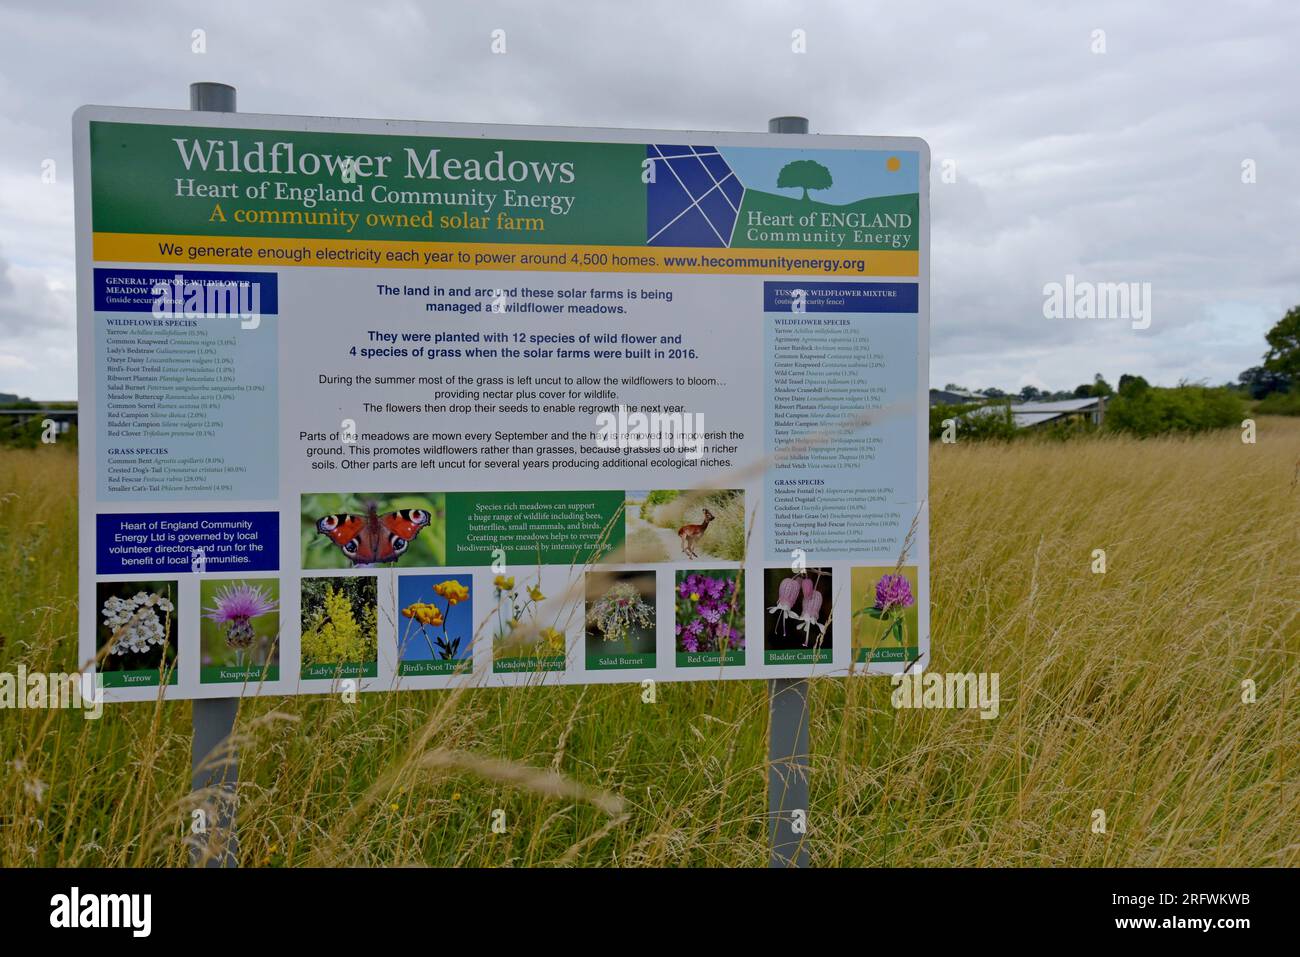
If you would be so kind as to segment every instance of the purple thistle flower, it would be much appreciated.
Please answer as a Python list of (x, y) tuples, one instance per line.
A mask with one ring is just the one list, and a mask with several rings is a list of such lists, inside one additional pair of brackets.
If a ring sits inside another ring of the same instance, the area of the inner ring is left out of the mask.
[(214, 595), (215, 608), (205, 609), (203, 616), (221, 625), (241, 619), (246, 621), (278, 609), (278, 601), (272, 598), (259, 587), (243, 583), (226, 586)]
[(875, 607), (882, 612), (891, 612), (912, 606), (915, 602), (908, 580), (903, 575), (885, 574), (876, 585), (876, 594)]
[(227, 645), (234, 649), (250, 648), (256, 637), (250, 619), (278, 610), (278, 603), (260, 588), (243, 582), (225, 586), (214, 595), (215, 607), (203, 610), (202, 616), (224, 627)]

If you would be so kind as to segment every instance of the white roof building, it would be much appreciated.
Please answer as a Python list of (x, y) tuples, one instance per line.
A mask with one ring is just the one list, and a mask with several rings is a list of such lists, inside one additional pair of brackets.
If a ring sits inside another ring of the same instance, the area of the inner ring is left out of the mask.
[[(1054, 401), (1011, 403), (1010, 410), (1014, 425), (1018, 428), (1028, 428), (1076, 417), (1088, 417), (1094, 425), (1101, 425), (1104, 420), (1106, 396)], [(1003, 406), (999, 404), (972, 410), (967, 416), (999, 414)]]

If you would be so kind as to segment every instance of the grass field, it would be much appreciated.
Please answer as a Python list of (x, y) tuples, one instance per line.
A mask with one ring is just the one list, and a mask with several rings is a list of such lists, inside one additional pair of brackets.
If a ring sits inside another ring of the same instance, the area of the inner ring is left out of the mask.
[[(974, 711), (894, 711), (887, 679), (817, 680), (813, 687), (810, 849), (815, 865), (1300, 865), (1300, 419), (1264, 418), (1256, 445), (1243, 445), (1237, 433), (1140, 441), (1109, 437), (1068, 442), (932, 446), (933, 669), (1000, 673), (1001, 717), (982, 721)], [(237, 721), (242, 752), (239, 825), (245, 865), (760, 865), (765, 863), (766, 695), (762, 682), (660, 684), (657, 704), (642, 704), (639, 686), (371, 694), (352, 704), (326, 697), (249, 700)], [(0, 711), (0, 865), (175, 865), (187, 861), (190, 705), (114, 704), (99, 722), (70, 711)], [(0, 671), (75, 668), (76, 507), (74, 454), (52, 449), (0, 453)], [(1106, 550), (1106, 573), (1092, 573), (1094, 548)], [(492, 832), (492, 810), (504, 809), (506, 833)], [(1245, 679), (1255, 681), (1257, 701), (1242, 702)], [(1106, 812), (1105, 833), (1092, 829), (1096, 809)]]

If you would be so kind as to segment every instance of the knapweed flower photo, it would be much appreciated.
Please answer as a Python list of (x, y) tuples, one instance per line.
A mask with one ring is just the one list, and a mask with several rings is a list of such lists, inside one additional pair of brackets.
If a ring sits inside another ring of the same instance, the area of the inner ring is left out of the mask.
[(163, 666), (172, 667), (176, 657), (176, 584), (171, 581), (101, 583), (97, 588), (100, 619), (100, 654), (98, 668), (102, 671), (159, 671)]
[(742, 652), (745, 647), (745, 609), (742, 583), (743, 571), (736, 570), (698, 571), (679, 570), (676, 574), (675, 603), (675, 643), (677, 653), (692, 655), (701, 653)]
[(280, 631), (279, 600), (279, 582), (275, 579), (219, 580), (205, 579), (200, 581), (201, 626), (200, 675), (209, 674), (205, 669), (254, 666), (278, 665), (278, 642)]

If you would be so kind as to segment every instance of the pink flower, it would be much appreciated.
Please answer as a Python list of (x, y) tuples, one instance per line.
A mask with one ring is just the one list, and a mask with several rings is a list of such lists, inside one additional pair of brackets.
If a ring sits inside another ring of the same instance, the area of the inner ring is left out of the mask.
[(251, 646), (256, 638), (251, 619), (277, 610), (279, 604), (260, 588), (244, 583), (226, 586), (214, 595), (215, 608), (204, 609), (203, 617), (224, 626), (226, 642), (229, 647), (242, 650)]
[(215, 607), (210, 609), (204, 609), (203, 617), (218, 623), (223, 624), (241, 619), (246, 620), (277, 610), (278, 602), (272, 598), (259, 587), (240, 582), (235, 585), (229, 585), (217, 592), (214, 597)]
[(779, 613), (782, 633), (784, 635), (787, 618), (792, 616), (792, 609), (800, 594), (800, 579), (792, 576), (782, 580), (778, 588), (778, 603), (768, 609), (768, 613)]
[(915, 602), (908, 580), (903, 575), (885, 574), (876, 585), (876, 596), (875, 607), (882, 612), (892, 612), (912, 606)]

